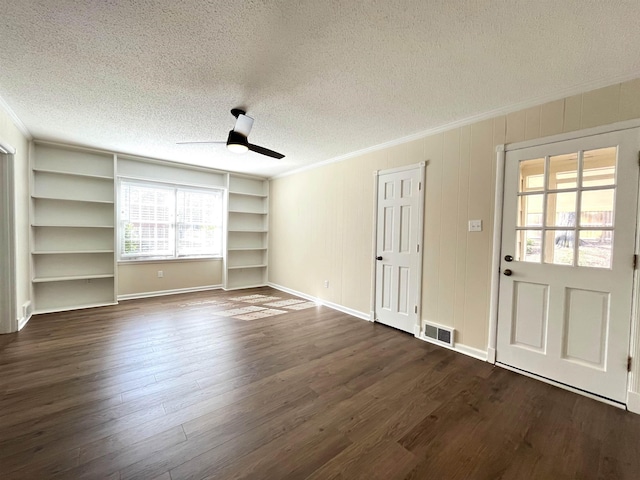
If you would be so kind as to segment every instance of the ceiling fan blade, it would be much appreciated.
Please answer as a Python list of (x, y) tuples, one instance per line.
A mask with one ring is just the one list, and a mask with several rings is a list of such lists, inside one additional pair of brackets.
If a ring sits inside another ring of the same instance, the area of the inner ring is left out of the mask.
[(254, 121), (253, 118), (243, 114), (239, 114), (234, 127), (234, 131), (248, 137), (252, 127)]
[(281, 159), (285, 157), (285, 155), (279, 153), (268, 149), (266, 148), (251, 144), (248, 144), (248, 148), (252, 151), (261, 154), (278, 159)]
[(195, 141), (191, 142), (177, 142), (176, 144), (184, 145), (185, 144), (225, 144), (228, 142), (222, 141)]

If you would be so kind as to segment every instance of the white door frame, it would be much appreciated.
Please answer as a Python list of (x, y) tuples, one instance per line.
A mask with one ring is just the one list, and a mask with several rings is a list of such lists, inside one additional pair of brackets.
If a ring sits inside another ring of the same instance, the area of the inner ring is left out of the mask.
[(0, 233), (0, 287), (0, 334), (18, 331), (18, 321), (16, 309), (15, 260), (15, 224), (14, 173), (14, 157), (15, 149), (0, 140), (0, 194), (2, 198), (0, 205), (0, 222), (2, 226)]
[[(510, 151), (554, 143), (618, 131), (632, 129), (640, 127), (640, 119), (635, 119), (602, 126), (526, 141), (505, 145), (496, 145), (497, 166), (496, 173), (496, 187), (494, 205), (493, 243), (491, 269), (491, 278), (487, 356), (487, 361), (496, 364), (497, 329), (500, 275), (501, 255), (502, 225), (503, 221), (502, 214), (504, 195), (504, 178), (506, 153)], [(631, 342), (628, 353), (633, 357), (637, 358), (636, 362), (640, 361), (640, 328), (638, 313), (640, 309), (640, 298), (638, 290), (639, 273), (637, 269), (634, 275), (632, 295)], [(630, 388), (634, 381), (633, 369), (628, 375), (628, 409), (640, 414), (640, 394), (632, 392)], [(617, 406), (618, 404), (550, 380), (546, 381), (540, 377), (535, 378), (568, 390)], [(640, 251), (640, 234), (636, 231), (635, 255)], [(526, 374), (518, 369), (518, 373)], [(638, 200), (640, 204), (640, 191)]]
[(414, 327), (414, 336), (419, 337), (422, 318), (421, 312), (422, 300), (421, 296), (422, 290), (422, 278), (424, 223), (424, 207), (426, 184), (426, 162), (419, 163), (390, 169), (380, 170), (373, 171), (373, 180), (374, 184), (373, 193), (374, 197), (373, 202), (373, 223), (371, 260), (372, 272), (370, 314), (369, 320), (375, 323), (376, 287), (376, 274), (377, 238), (378, 216), (378, 178), (380, 175), (400, 172), (410, 170), (419, 169), (419, 175), (421, 186), (419, 190), (418, 203), (418, 224), (417, 228), (419, 252), (418, 270), (417, 275), (418, 281), (416, 286), (417, 290), (416, 300), (417, 304), (417, 323)]

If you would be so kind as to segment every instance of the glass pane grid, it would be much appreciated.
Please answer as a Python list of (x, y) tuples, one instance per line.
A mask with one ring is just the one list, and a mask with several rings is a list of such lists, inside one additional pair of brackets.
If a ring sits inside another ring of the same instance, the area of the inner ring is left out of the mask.
[(611, 262), (613, 241), (617, 147), (605, 148), (521, 161), (520, 166), (516, 231), (516, 261), (597, 268), (611, 268)]

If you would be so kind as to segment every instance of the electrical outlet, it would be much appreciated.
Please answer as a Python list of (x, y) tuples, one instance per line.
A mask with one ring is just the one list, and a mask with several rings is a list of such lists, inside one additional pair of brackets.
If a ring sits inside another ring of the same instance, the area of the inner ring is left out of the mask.
[(329, 288), (329, 281), (327, 280), (324, 281), (324, 286), (325, 288)]
[(482, 230), (482, 220), (469, 220), (468, 225), (468, 231), (471, 232), (481, 232)]
[(157, 277), (159, 278), (163, 278), (164, 275), (162, 270), (158, 270), (160, 271), (157, 271)]

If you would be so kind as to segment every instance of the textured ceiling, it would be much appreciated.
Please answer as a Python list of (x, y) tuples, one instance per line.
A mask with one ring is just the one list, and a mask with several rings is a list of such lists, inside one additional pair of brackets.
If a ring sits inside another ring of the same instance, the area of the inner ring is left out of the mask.
[[(574, 0), (473, 0), (294, 1), (98, 0), (4, 0), (0, 17), (0, 95), (36, 138), (62, 141), (230, 170), (270, 176), (490, 111), (560, 94), (583, 85), (605, 84), (640, 72), (640, 5), (638, 1)], [(235, 121), (228, 110), (243, 105), (255, 121), (249, 141), (287, 154), (281, 161), (251, 153), (240, 156), (227, 152), (223, 146), (177, 146), (176, 141), (223, 140)]]

